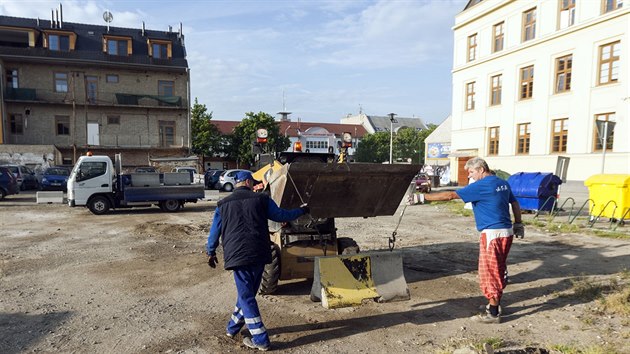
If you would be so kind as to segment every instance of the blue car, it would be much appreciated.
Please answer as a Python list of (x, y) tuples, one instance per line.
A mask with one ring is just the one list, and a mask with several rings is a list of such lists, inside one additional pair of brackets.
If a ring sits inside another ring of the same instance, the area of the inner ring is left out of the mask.
[(70, 174), (70, 169), (66, 167), (61, 166), (59, 167), (50, 167), (45, 170), (40, 184), (41, 190), (51, 190), (66, 191), (67, 187), (67, 181)]
[(0, 200), (4, 199), (6, 195), (19, 194), (19, 186), (16, 178), (13, 174), (8, 168), (4, 167), (0, 167)]

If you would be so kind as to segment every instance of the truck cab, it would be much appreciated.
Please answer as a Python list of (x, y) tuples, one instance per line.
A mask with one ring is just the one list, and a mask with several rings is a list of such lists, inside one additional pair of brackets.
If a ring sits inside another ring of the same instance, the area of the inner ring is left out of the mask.
[(96, 194), (113, 193), (113, 186), (115, 179), (114, 167), (110, 158), (106, 156), (81, 156), (73, 168), (67, 183), (68, 202), (70, 206), (81, 205), (86, 205), (90, 197)]

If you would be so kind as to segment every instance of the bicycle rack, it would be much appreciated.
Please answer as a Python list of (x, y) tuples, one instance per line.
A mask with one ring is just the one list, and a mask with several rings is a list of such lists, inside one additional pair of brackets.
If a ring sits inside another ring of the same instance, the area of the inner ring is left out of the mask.
[(619, 227), (617, 226), (621, 225), (625, 224), (624, 218), (625, 220), (626, 216), (630, 215), (630, 208), (627, 208), (625, 212), (626, 213), (623, 213), (621, 217), (617, 223), (615, 223), (615, 227), (611, 230), (614, 231)]
[(592, 228), (594, 224), (600, 217), (606, 209), (607, 208), (609, 204), (613, 203), (614, 204), (614, 208), (612, 213), (613, 217), (610, 218), (610, 224), (609, 228), (613, 227), (612, 226), (612, 221), (614, 218), (614, 214), (617, 208), (617, 203), (613, 200), (609, 200), (604, 206), (596, 217), (591, 217), (591, 219), (588, 223), (590, 228)]
[(571, 214), (569, 217), (570, 219), (569, 224), (573, 224), (572, 223), (582, 211), (589, 201), (594, 204), (593, 205), (593, 206), (589, 212), (589, 215), (591, 215), (593, 208), (594, 210), (595, 204), (594, 200), (593, 200), (589, 198), (589, 199), (586, 200), (576, 213), (571, 220)]
[(555, 209), (550, 215), (552, 220), (556, 217), (563, 208), (567, 202), (571, 201), (572, 204), (571, 205), (570, 211), (568, 217), (568, 221), (571, 218), (575, 204), (575, 202), (574, 198), (570, 197), (568, 197), (560, 206), (560, 207)]
[(551, 209), (549, 213), (551, 215), (557, 204), (557, 201), (555, 197), (553, 196), (549, 196), (545, 201), (541, 207), (536, 212), (533, 218), (537, 218), (542, 210), (547, 204), (550, 200), (553, 200)]

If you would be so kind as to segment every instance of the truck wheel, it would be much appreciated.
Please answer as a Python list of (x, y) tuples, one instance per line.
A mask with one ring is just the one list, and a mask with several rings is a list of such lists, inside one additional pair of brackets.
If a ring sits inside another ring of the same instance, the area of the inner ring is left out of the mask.
[(167, 201), (162, 201), (160, 205), (161, 209), (168, 212), (177, 212), (180, 208), (181, 206), (178, 200), (165, 200)]
[(338, 250), (338, 254), (341, 255), (350, 255), (359, 253), (360, 251), (359, 247), (356, 241), (351, 238), (346, 237), (342, 237), (337, 239)]
[(109, 211), (110, 207), (110, 203), (108, 199), (106, 197), (102, 196), (94, 196), (88, 203), (88, 207), (91, 212), (96, 215), (101, 215), (105, 214)]
[(272, 294), (277, 290), (281, 269), (281, 252), (279, 246), (273, 243), (271, 246), (272, 259), (271, 263), (265, 265), (261, 283), (259, 291), (259, 294), (264, 295)]
[(233, 189), (233, 187), (231, 183), (227, 183), (223, 185), (223, 190), (225, 190), (227, 192), (231, 192)]

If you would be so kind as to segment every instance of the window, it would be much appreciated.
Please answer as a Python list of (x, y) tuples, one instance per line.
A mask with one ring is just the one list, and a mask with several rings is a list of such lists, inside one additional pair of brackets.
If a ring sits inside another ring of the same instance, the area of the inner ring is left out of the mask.
[(317, 141), (307, 140), (306, 143), (306, 149), (327, 149), (328, 147), (328, 141)]
[(623, 0), (602, 0), (602, 13), (607, 13), (614, 10), (621, 8), (623, 5)]
[(465, 110), (474, 110), (475, 106), (475, 82), (471, 82), (466, 84), (466, 103)]
[(55, 116), (56, 135), (70, 135), (70, 121), (69, 116)]
[(493, 26), (493, 52), (497, 52), (503, 50), (504, 46), (504, 21)]
[(119, 81), (119, 76), (114, 74), (107, 74), (106, 77), (106, 82), (109, 83), (118, 83)]
[(573, 25), (575, 21), (575, 0), (560, 0), (559, 24), (559, 28), (561, 29), (569, 27)]
[(520, 96), (519, 96), (521, 100), (528, 99), (532, 98), (533, 94), (534, 67), (533, 65), (526, 67), (520, 69)]
[(172, 81), (165, 81), (159, 80), (158, 83), (158, 95), (161, 96), (174, 96), (174, 82)]
[(77, 175), (76, 180), (78, 181), (82, 181), (103, 175), (107, 172), (107, 164), (104, 162), (83, 162), (77, 171)]
[(489, 127), (488, 146), (488, 155), (497, 155), (499, 151), (499, 127)]
[(22, 135), (24, 131), (24, 125), (23, 116), (20, 114), (11, 114), (9, 118), (10, 122), (10, 130), (11, 134), (13, 134)]
[(175, 144), (175, 121), (159, 121), (159, 127), (160, 147), (169, 147)]
[(606, 44), (599, 47), (599, 64), (598, 83), (599, 85), (617, 82), (620, 68), (620, 41), (617, 42)]
[(530, 140), (530, 123), (517, 124), (518, 133), (517, 148), (517, 154), (529, 154)]
[(85, 76), (86, 98), (87, 103), (95, 104), (97, 103), (98, 81), (98, 77), (94, 76)]
[(110, 125), (119, 125), (120, 123), (120, 116), (107, 116), (107, 124)]
[(103, 36), (103, 51), (110, 55), (125, 56), (132, 54), (132, 47), (130, 38), (124, 37), (119, 37)]
[(149, 55), (157, 59), (170, 59), (172, 55), (172, 45), (170, 41), (160, 40), (148, 39), (149, 51)]
[(19, 84), (18, 71), (17, 69), (7, 69), (6, 72), (6, 87), (9, 88), (19, 88)]
[(557, 119), (552, 121), (552, 143), (551, 152), (567, 152), (568, 125), (568, 121), (567, 117), (562, 119)]
[(523, 13), (523, 19), (522, 38), (522, 42), (524, 42), (535, 38), (536, 13), (536, 8), (527, 11)]
[(68, 35), (50, 34), (48, 36), (48, 47), (50, 50), (57, 51), (69, 51), (70, 49), (70, 38)]
[(54, 73), (54, 88), (55, 92), (68, 92), (68, 73), (62, 73), (56, 72), (58, 73)]
[[(614, 131), (615, 113), (605, 113), (603, 114), (599, 114), (595, 116), (595, 121), (594, 144), (594, 151), (602, 151), (603, 143), (603, 129), (606, 129), (606, 151), (612, 151), (614, 138)], [(603, 123), (608, 122), (608, 125)]]
[(467, 60), (468, 62), (472, 61), (476, 59), (477, 43), (477, 34), (474, 34), (468, 37), (468, 53)]
[(492, 106), (501, 104), (502, 86), (502, 75), (496, 75), (491, 77), (491, 96), (490, 105)]
[(571, 79), (572, 59), (572, 55), (569, 55), (556, 59), (556, 70), (555, 93), (560, 93), (570, 91), (571, 87)]

